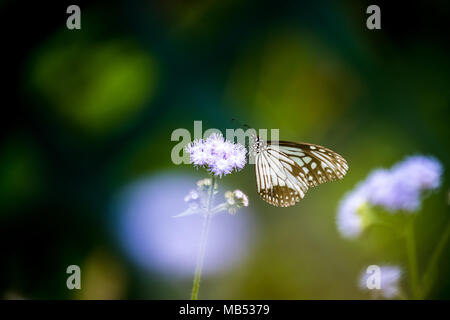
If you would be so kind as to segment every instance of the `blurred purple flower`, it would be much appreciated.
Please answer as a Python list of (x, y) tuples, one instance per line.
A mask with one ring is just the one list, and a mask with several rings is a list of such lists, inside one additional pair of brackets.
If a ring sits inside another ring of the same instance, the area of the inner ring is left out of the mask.
[(191, 190), (188, 195), (185, 196), (184, 201), (189, 204), (189, 207), (193, 209), (197, 209), (203, 206), (202, 199), (202, 198), (198, 191), (196, 190)]
[[(117, 224), (120, 240), (125, 251), (134, 262), (144, 268), (150, 269), (174, 276), (192, 276), (197, 259), (197, 255), (203, 221), (203, 215), (192, 215), (179, 220), (172, 217), (184, 210), (187, 202), (191, 205), (198, 205), (199, 196), (198, 191), (194, 190), (185, 197), (186, 191), (194, 185), (196, 180), (189, 177), (169, 174), (164, 174), (140, 180), (127, 187), (120, 193), (116, 203), (116, 211), (119, 215)], [(237, 215), (239, 216), (221, 215), (215, 216), (211, 226), (205, 259), (204, 272), (211, 274), (230, 267), (234, 265), (244, 257), (248, 247), (248, 241), (251, 231), (249, 224), (250, 214)]]
[(407, 158), (402, 162), (395, 165), (391, 170), (398, 176), (397, 178), (403, 181), (405, 186), (417, 189), (418, 190), (430, 190), (438, 188), (441, 183), (441, 178), (443, 171), (442, 165), (436, 158), (429, 156), (419, 156), (411, 156)]
[(359, 287), (363, 290), (371, 290), (373, 293), (378, 294), (387, 299), (392, 299), (398, 297), (400, 293), (400, 289), (399, 285), (401, 280), (402, 274), (402, 270), (397, 266), (384, 265), (379, 267), (380, 285), (380, 289), (369, 289), (367, 283), (370, 276), (365, 269), (360, 278)]
[(337, 219), (337, 223), (338, 229), (342, 235), (349, 238), (353, 238), (357, 236), (361, 233), (363, 228), (362, 223), (362, 218), (358, 211), (366, 202), (366, 197), (361, 191), (362, 189), (358, 188), (351, 192), (347, 193), (341, 201), (339, 205)]
[(423, 191), (436, 189), (441, 184), (442, 166), (434, 157), (420, 156), (411, 156), (393, 166), (390, 170), (376, 170), (365, 182), (367, 190), (368, 200), (372, 205), (379, 205), (391, 212), (401, 210), (412, 212), (418, 210), (421, 204), (421, 196)]
[(191, 163), (198, 167), (208, 167), (209, 171), (215, 175), (221, 177), (230, 173), (234, 170), (238, 171), (244, 167), (246, 163), (246, 151), (245, 147), (239, 144), (234, 144), (224, 139), (222, 135), (214, 133), (205, 140), (196, 140), (187, 146), (186, 150), (190, 155), (190, 159)]
[(392, 212), (398, 210), (415, 211), (420, 205), (420, 191), (416, 188), (408, 188), (404, 177), (392, 170), (378, 169), (371, 173), (367, 179), (363, 183), (362, 189), (363, 188), (367, 198), (367, 200), (371, 205), (384, 207), (387, 210)]
[(365, 204), (382, 207), (391, 212), (395, 212), (401, 210), (409, 212), (413, 212), (419, 209), (421, 204), (421, 198), (423, 191), (435, 189), (440, 186), (443, 168), (439, 161), (432, 157), (422, 156), (411, 156), (393, 166), (391, 169), (376, 169), (363, 181), (356, 186), (354, 190), (344, 196), (340, 203), (338, 208), (337, 223), (338, 229), (343, 236), (351, 238), (359, 235), (363, 228), (362, 217), (358, 210)]
[(204, 166), (208, 164), (208, 154), (205, 149), (205, 145), (204, 140), (195, 140), (189, 144), (186, 148), (186, 150), (190, 155), (190, 162), (196, 166)]

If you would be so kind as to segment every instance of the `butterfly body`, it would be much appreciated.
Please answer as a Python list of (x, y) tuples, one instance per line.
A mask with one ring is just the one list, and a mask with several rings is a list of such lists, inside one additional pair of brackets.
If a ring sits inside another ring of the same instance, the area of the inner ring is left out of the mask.
[(262, 199), (275, 206), (288, 207), (294, 205), (302, 199), (309, 188), (314, 187), (324, 182), (337, 180), (343, 178), (348, 170), (348, 166), (346, 160), (338, 154), (331, 150), (321, 146), (307, 143), (299, 143), (287, 141), (265, 141), (257, 136), (252, 136), (250, 140), (250, 154), (254, 156), (257, 187), (258, 192)]

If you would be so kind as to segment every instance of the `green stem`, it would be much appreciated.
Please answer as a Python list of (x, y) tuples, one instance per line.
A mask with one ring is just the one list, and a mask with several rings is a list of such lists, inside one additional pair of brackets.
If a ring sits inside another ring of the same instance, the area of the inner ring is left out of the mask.
[(207, 240), (212, 218), (211, 209), (213, 202), (215, 179), (214, 175), (212, 176), (210, 189), (209, 190), (208, 200), (207, 205), (207, 211), (204, 217), (203, 225), (201, 235), (199, 252), (198, 253), (197, 262), (196, 266), (195, 273), (191, 295), (191, 300), (197, 300), (199, 291), (201, 276), (203, 265), (206, 248)]
[(211, 210), (211, 215), (214, 215), (218, 213), (227, 209), (228, 207), (227, 203), (225, 203), (227, 202), (223, 203), (219, 205), (218, 205)]
[(442, 252), (444, 249), (450, 235), (450, 221), (449, 221), (436, 247), (435, 248), (427, 267), (423, 277), (424, 295), (425, 296), (428, 294), (435, 278), (436, 267)]
[(409, 273), (411, 285), (412, 295), (412, 299), (420, 299), (421, 295), (418, 278), (418, 270), (416, 252), (415, 240), (414, 233), (414, 219), (412, 219), (409, 224), (407, 228), (406, 239), (406, 246), (409, 268)]

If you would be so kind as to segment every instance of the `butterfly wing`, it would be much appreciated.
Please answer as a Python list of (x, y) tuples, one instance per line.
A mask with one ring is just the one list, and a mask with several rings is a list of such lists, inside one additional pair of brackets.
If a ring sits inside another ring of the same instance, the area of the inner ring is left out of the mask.
[(281, 206), (286, 207), (294, 205), (303, 198), (307, 190), (324, 182), (342, 179), (346, 173), (348, 169), (347, 163), (343, 157), (329, 149), (318, 145), (285, 141), (279, 141), (276, 145), (268, 141), (266, 148), (257, 154), (255, 158), (256, 170), (256, 176), (258, 192), (265, 201), (275, 206)]
[(275, 206), (289, 206), (293, 205), (303, 197), (308, 187), (306, 183), (300, 178), (300, 175), (296, 176), (296, 170), (295, 163), (281, 154), (278, 156), (273, 154), (277, 151), (271, 150), (267, 150), (267, 152), (262, 152), (256, 156), (256, 175), (258, 194), (267, 202)]
[[(279, 141), (278, 146), (279, 150), (288, 157), (296, 162), (305, 174), (309, 187), (313, 187), (325, 182), (337, 180), (343, 178), (347, 172), (349, 167), (345, 159), (335, 152), (325, 147), (313, 144), (289, 142), (290, 141)], [(268, 142), (271, 146), (278, 147)]]

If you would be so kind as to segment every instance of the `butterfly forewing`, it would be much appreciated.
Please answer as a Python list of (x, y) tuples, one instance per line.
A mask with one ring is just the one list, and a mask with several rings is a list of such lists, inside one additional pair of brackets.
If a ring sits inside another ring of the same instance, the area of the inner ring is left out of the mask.
[(313, 187), (325, 182), (342, 179), (346, 173), (348, 169), (347, 163), (343, 157), (329, 149), (318, 145), (285, 141), (279, 141), (276, 143), (268, 142), (256, 152), (255, 162), (257, 186), (259, 195), (267, 202), (273, 205), (286, 207), (291, 206), (302, 199), (309, 187)]
[[(303, 143), (297, 143), (285, 141), (279, 141), (278, 146), (274, 145), (275, 148), (279, 147), (279, 151), (295, 161), (298, 166), (303, 170), (307, 177), (308, 185), (312, 187), (328, 181), (332, 181), (342, 179), (345, 175), (348, 169), (348, 164), (344, 158), (330, 149), (318, 145)], [(273, 145), (269, 141), (269, 146)]]

